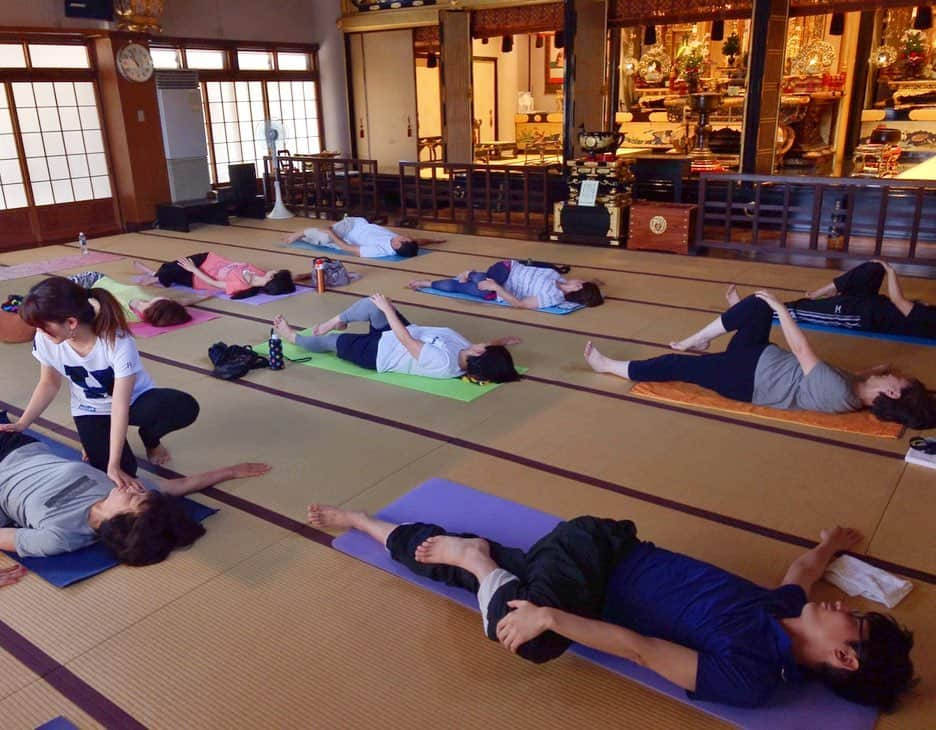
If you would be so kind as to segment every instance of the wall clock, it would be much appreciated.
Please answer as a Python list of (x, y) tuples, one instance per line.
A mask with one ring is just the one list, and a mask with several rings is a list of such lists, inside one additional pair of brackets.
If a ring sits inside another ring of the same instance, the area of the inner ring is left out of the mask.
[(146, 82), (152, 77), (154, 70), (152, 57), (149, 51), (145, 46), (135, 43), (129, 43), (119, 50), (116, 57), (117, 67), (120, 73), (125, 79), (135, 82)]

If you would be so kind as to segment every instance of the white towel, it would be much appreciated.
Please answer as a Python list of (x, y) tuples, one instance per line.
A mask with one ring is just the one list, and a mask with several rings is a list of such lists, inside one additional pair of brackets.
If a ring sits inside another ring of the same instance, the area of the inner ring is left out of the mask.
[(848, 555), (841, 555), (829, 564), (824, 575), (825, 580), (838, 587), (851, 596), (860, 595), (870, 600), (884, 604), (889, 608), (895, 607), (912, 589), (912, 583)]

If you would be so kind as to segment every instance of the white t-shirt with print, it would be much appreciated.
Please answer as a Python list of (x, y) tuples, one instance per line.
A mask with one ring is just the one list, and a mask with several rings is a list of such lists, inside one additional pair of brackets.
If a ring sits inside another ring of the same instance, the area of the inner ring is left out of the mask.
[(566, 301), (564, 293), (558, 288), (557, 283), (563, 280), (560, 274), (552, 268), (536, 267), (522, 264), (517, 261), (512, 261), (509, 274), (504, 284), (504, 288), (515, 297), (521, 300), (535, 295), (539, 308), (549, 308), (560, 304)]
[(410, 325), (406, 328), (411, 336), (423, 343), (419, 358), (415, 359), (392, 331), (385, 332), (379, 341), (377, 355), (377, 372), (395, 372), (442, 379), (462, 376), (464, 372), (459, 365), (459, 353), (472, 345), (464, 337), (449, 328), (429, 327)]
[(397, 234), (379, 225), (370, 223), (363, 217), (348, 217), (332, 225), (332, 230), (347, 243), (359, 247), (360, 257), (375, 258), (387, 256), (392, 256), (397, 254), (390, 243)]
[(85, 356), (79, 355), (67, 341), (55, 345), (42, 331), (37, 331), (34, 339), (33, 354), (39, 362), (58, 371), (69, 382), (71, 395), (71, 412), (73, 416), (92, 415), (107, 415), (111, 413), (114, 385), (115, 379), (132, 375), (136, 376), (131, 396), (131, 404), (139, 395), (155, 387), (152, 378), (142, 366), (134, 338), (129, 335), (117, 336), (113, 346), (107, 344), (103, 338), (98, 337), (91, 352)]

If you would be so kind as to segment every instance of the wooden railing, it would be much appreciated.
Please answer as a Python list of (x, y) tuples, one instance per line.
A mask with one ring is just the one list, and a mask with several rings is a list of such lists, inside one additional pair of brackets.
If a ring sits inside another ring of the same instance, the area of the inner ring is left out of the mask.
[[(372, 160), (325, 157), (313, 155), (278, 155), (275, 162), (278, 166), (284, 201), (287, 208), (302, 216), (337, 220), (347, 215), (361, 216), (372, 220), (380, 217), (377, 183), (377, 162)], [(264, 189), (269, 203), (275, 193), (271, 182), (274, 174), (272, 157), (264, 157), (267, 184)]]
[(548, 230), (553, 198), (552, 185), (561, 184), (561, 165), (539, 165), (521, 166), (509, 165), (459, 164), (439, 162), (401, 162), (399, 175), (401, 216), (407, 224), (416, 225), (425, 222), (453, 224), (469, 231), (480, 226), (488, 228), (526, 229), (543, 233)]
[(836, 258), (881, 257), (897, 261), (936, 264), (936, 181), (752, 175), (748, 174), (702, 174), (699, 183), (699, 212), (697, 219), (696, 245), (702, 247), (775, 253), (779, 252)]

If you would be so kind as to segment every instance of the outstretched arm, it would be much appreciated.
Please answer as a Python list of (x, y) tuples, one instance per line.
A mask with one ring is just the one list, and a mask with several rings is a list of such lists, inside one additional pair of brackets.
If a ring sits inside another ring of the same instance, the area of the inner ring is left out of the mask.
[(500, 642), (514, 654), (523, 643), (546, 631), (552, 631), (577, 643), (627, 659), (647, 668), (686, 690), (692, 691), (696, 688), (698, 653), (691, 649), (665, 640), (647, 637), (621, 626), (583, 617), (556, 609), (536, 606), (526, 601), (511, 601), (507, 604), (513, 609), (497, 625), (497, 635)]
[(507, 336), (503, 337), (500, 337), (483, 344), (490, 346), (508, 346), (522, 343), (522, 338), (515, 336)]
[(806, 298), (815, 300), (830, 297), (837, 293), (837, 289), (834, 280), (817, 289), (805, 292)]
[(56, 396), (61, 386), (61, 375), (53, 368), (43, 364), (41, 368), (40, 379), (24, 412), (16, 422), (11, 424), (0, 424), (0, 432), (21, 432), (26, 430), (44, 411)]
[(904, 296), (899, 280), (895, 271), (889, 263), (879, 259), (876, 259), (872, 261), (881, 265), (884, 269), (886, 273), (887, 287), (887, 296), (899, 311), (905, 316), (908, 316), (913, 307), (913, 302), (909, 300)]
[(787, 307), (767, 291), (758, 291), (754, 294), (769, 305), (773, 311), (777, 313), (783, 334), (790, 349), (796, 357), (805, 375), (807, 375), (819, 364), (820, 360), (811, 347), (802, 331), (790, 315)]
[(393, 333), (414, 359), (418, 360), (424, 346), (423, 342), (413, 337), (409, 332), (393, 306), (391, 301), (381, 294), (376, 294), (371, 297), (371, 301), (383, 312)]
[(863, 538), (860, 532), (854, 529), (836, 526), (830, 529), (821, 530), (819, 544), (799, 557), (789, 566), (780, 585), (792, 584), (801, 586), (808, 596), (814, 583), (822, 577), (828, 564), (839, 552), (847, 550), (860, 543)]
[(258, 463), (246, 462), (224, 467), (182, 478), (166, 480), (159, 486), (161, 492), (175, 496), (183, 496), (231, 479), (246, 478), (262, 475), (272, 468), (264, 463)]

